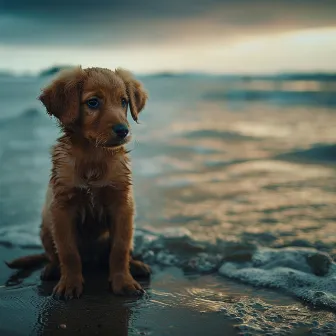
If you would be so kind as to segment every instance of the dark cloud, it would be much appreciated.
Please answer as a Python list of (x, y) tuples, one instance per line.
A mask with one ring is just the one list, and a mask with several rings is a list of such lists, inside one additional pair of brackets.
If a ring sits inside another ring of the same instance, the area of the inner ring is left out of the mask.
[(0, 43), (10, 45), (22, 44), (37, 45), (76, 45), (109, 46), (114, 44), (145, 43), (151, 44), (164, 41), (184, 41), (190, 38), (213, 38), (218, 37), (267, 33), (271, 31), (282, 31), (306, 28), (336, 26), (336, 0), (221, 0), (172, 0), (168, 1), (152, 0), (126, 0), (122, 1), (106, 0), (59, 0), (55, 1), (39, 0), (0, 0)]
[(92, 14), (108, 14), (116, 17), (121, 14), (133, 18), (138, 17), (147, 18), (157, 14), (160, 17), (172, 16), (173, 17), (183, 17), (195, 14), (210, 7), (223, 3), (223, 1), (217, 0), (174, 0), (168, 1), (140, 0), (126, 0), (122, 1), (108, 0), (68, 0), (60, 0), (52, 2), (48, 2), (43, 0), (31, 0), (33, 1), (17, 0), (11, 1), (4, 0), (0, 5), (0, 9), (4, 12), (18, 14), (26, 16), (38, 16), (41, 14), (53, 15), (62, 13), (61, 14), (66, 16), (75, 14), (89, 16)]

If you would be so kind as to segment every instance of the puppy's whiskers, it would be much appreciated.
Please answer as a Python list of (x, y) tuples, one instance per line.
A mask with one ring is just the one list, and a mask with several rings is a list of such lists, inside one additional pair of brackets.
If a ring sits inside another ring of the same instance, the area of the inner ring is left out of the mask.
[(96, 147), (101, 146), (104, 142), (103, 134), (101, 133), (99, 133), (96, 139)]
[(131, 140), (129, 144), (132, 145), (127, 151), (128, 153), (134, 151), (139, 144), (139, 142), (136, 138), (136, 136), (132, 136)]

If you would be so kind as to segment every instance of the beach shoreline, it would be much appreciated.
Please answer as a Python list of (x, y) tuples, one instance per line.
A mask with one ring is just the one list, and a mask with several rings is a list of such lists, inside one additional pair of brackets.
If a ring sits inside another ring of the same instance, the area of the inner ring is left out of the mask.
[[(42, 282), (39, 278), (40, 270), (25, 272), (18, 276), (12, 277), (17, 272), (8, 269), (3, 262), (0, 266), (0, 333), (5, 336), (36, 335), (108, 335), (187, 335), (242, 335), (254, 329), (253, 334), (258, 335), (256, 323), (245, 324), (254, 314), (256, 319), (263, 319), (266, 315), (258, 316), (258, 312), (264, 312), (268, 309), (273, 311), (270, 316), (281, 314), (281, 310), (295, 306), (302, 316), (308, 316), (309, 309), (292, 298), (278, 292), (249, 286), (213, 275), (186, 275), (177, 267), (162, 267), (154, 266), (152, 279), (142, 283), (147, 293), (141, 298), (127, 297), (118, 297), (109, 292), (105, 273), (86, 274), (86, 283), (84, 293), (81, 298), (69, 301), (57, 300), (50, 295), (55, 282)], [(307, 318), (296, 325), (290, 325), (282, 331), (290, 335), (303, 335), (311, 333), (314, 323), (310, 323), (311, 319)], [(37, 250), (0, 247), (0, 255), (7, 260), (17, 256), (36, 252)], [(321, 316), (327, 317), (331, 313), (310, 310), (311, 315), (315, 314), (316, 324)], [(281, 332), (278, 326), (274, 326), (275, 334)], [(230, 307), (236, 308), (230, 312)], [(284, 320), (289, 317), (284, 315)], [(266, 328), (263, 333), (267, 334)]]

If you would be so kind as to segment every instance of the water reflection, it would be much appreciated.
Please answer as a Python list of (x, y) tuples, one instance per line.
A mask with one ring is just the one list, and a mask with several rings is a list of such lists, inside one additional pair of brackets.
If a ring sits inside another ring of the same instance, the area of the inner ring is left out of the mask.
[(127, 299), (114, 296), (109, 292), (105, 277), (90, 277), (86, 282), (84, 298), (67, 302), (56, 300), (49, 296), (53, 284), (42, 284), (38, 286), (38, 295), (45, 296), (43, 303), (39, 308), (39, 311), (36, 324), (34, 328), (34, 332), (39, 335), (62, 334), (71, 335), (75, 334), (82, 335), (111, 335), (128, 335), (128, 332), (132, 318), (132, 307), (136, 306), (136, 299)]

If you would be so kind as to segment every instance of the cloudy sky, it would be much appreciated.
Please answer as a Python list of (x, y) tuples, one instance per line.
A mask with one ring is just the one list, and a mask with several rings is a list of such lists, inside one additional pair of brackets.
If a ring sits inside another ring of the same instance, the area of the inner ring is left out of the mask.
[(19, 71), (36, 71), (55, 64), (77, 64), (110, 67), (123, 66), (140, 73), (163, 71), (197, 71), (218, 73), (249, 72), (308, 71), (336, 71), (336, 0), (159, 0), (61, 0), (50, 2), (46, 0), (0, 0), (0, 69)]

